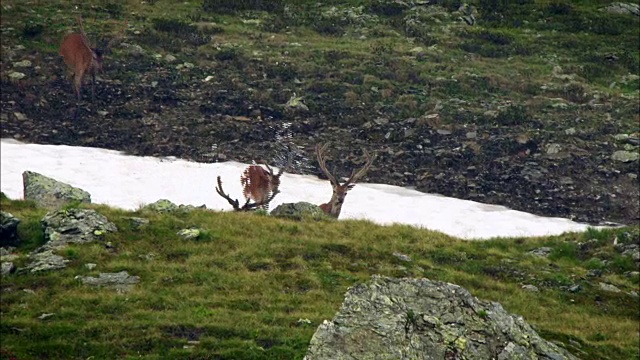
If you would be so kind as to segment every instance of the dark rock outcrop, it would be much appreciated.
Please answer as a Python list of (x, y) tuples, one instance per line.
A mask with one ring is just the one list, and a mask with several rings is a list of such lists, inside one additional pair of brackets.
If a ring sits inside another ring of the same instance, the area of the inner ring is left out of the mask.
[(10, 213), (4, 211), (0, 211), (0, 246), (4, 247), (7, 246), (17, 246), (20, 242), (17, 232), (17, 228), (20, 222), (21, 221)]

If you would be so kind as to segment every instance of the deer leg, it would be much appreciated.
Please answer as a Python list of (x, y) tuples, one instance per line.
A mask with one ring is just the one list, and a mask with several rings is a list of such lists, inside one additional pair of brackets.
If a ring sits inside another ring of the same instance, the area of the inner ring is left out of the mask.
[(83, 73), (76, 73), (74, 77), (74, 86), (77, 98), (77, 103), (81, 102), (81, 92), (82, 79)]
[(91, 91), (92, 97), (92, 101), (95, 101), (95, 88), (96, 76), (95, 72), (96, 71), (92, 72), (92, 86)]

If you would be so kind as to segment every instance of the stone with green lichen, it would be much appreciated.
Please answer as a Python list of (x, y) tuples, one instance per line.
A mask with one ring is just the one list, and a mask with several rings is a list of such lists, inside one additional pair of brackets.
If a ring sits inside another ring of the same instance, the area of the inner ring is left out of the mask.
[(201, 230), (196, 228), (191, 228), (187, 229), (184, 229), (177, 232), (177, 235), (186, 240), (196, 239), (200, 236), (201, 232)]
[(306, 202), (299, 202), (295, 203), (287, 203), (281, 204), (271, 211), (272, 216), (287, 218), (291, 219), (300, 220), (307, 218), (315, 219), (319, 219), (328, 218), (319, 206)]
[(520, 316), (508, 314), (499, 303), (480, 300), (471, 295), (466, 289), (453, 284), (425, 279), (397, 278), (374, 276), (370, 282), (349, 288), (341, 308), (332, 321), (326, 321), (319, 326), (312, 338), (305, 360), (333, 359), (445, 359), (449, 358), (470, 359), (578, 359), (564, 349), (541, 338)]
[(41, 221), (47, 242), (43, 247), (51, 249), (63, 247), (70, 243), (84, 243), (98, 240), (103, 237), (106, 232), (114, 232), (118, 230), (115, 224), (111, 223), (106, 217), (91, 209), (66, 209), (48, 213)]
[(51, 210), (58, 209), (68, 203), (91, 203), (91, 195), (86, 191), (61, 182), (43, 175), (30, 171), (24, 171), (23, 176), (24, 196), (25, 200), (33, 200), (40, 206)]
[(148, 205), (144, 207), (154, 211), (163, 213), (176, 211), (178, 208), (178, 206), (170, 201), (166, 199), (162, 199)]

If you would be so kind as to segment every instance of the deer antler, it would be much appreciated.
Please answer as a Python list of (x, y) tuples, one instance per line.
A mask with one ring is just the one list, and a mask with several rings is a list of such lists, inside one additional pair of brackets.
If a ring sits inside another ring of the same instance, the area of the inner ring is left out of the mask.
[(326, 164), (325, 153), (328, 147), (329, 143), (325, 143), (324, 145), (318, 144), (316, 147), (316, 155), (320, 168), (328, 178), (332, 185), (336, 186), (339, 185), (334, 175), (327, 169)]
[(250, 198), (247, 198), (245, 204), (241, 207), (238, 200), (231, 199), (231, 197), (223, 191), (222, 186), (221, 178), (219, 175), (217, 178), (217, 183), (216, 192), (222, 197), (227, 200), (230, 205), (234, 208), (234, 211), (248, 211), (253, 210), (259, 207), (267, 204), (272, 201), (275, 197), (280, 191), (277, 189), (271, 193), (269, 197), (260, 202), (250, 203)]
[(363, 148), (363, 153), (365, 157), (366, 161), (365, 160), (365, 165), (358, 170), (354, 169), (351, 174), (351, 175), (347, 181), (346, 181), (345, 185), (349, 185), (354, 184), (363, 176), (367, 173), (368, 170), (371, 166), (376, 157), (376, 155), (370, 156), (370, 154), (364, 149)]

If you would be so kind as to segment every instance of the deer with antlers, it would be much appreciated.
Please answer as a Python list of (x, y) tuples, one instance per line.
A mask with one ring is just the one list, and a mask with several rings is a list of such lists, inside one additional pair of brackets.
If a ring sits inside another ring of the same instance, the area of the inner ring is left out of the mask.
[(228, 201), (235, 211), (247, 211), (257, 209), (268, 210), (269, 204), (279, 192), (280, 178), (283, 173), (291, 164), (291, 158), (289, 158), (289, 162), (275, 173), (270, 166), (265, 164), (266, 169), (259, 165), (251, 165), (246, 168), (241, 176), (240, 180), (243, 187), (243, 195), (246, 200), (245, 204), (241, 207), (238, 200), (231, 199), (230, 196), (223, 192), (220, 175), (217, 179), (218, 185), (216, 188), (217, 193)]
[(328, 143), (323, 145), (318, 144), (316, 147), (316, 155), (320, 168), (327, 177), (332, 185), (333, 191), (332, 197), (328, 203), (322, 204), (319, 207), (328, 215), (335, 218), (339, 217), (347, 192), (353, 188), (358, 180), (362, 178), (367, 172), (371, 166), (376, 156), (370, 156), (369, 153), (364, 150), (363, 151), (365, 158), (365, 164), (359, 169), (354, 169), (351, 174), (351, 175), (344, 183), (340, 183), (334, 175), (327, 169), (326, 162), (326, 151), (328, 147)]
[[(92, 78), (92, 100), (95, 100), (95, 85), (96, 73), (102, 71), (103, 57), (104, 50), (92, 47), (84, 30), (82, 24), (82, 17), (78, 15), (78, 22), (81, 33), (74, 33), (66, 35), (63, 40), (60, 47), (59, 53), (63, 58), (74, 78), (73, 83), (78, 102), (81, 102), (81, 89), (84, 76), (89, 74)], [(114, 43), (122, 37), (127, 26), (125, 21), (125, 26), (121, 34), (115, 37), (107, 43), (105, 50), (109, 49)]]

